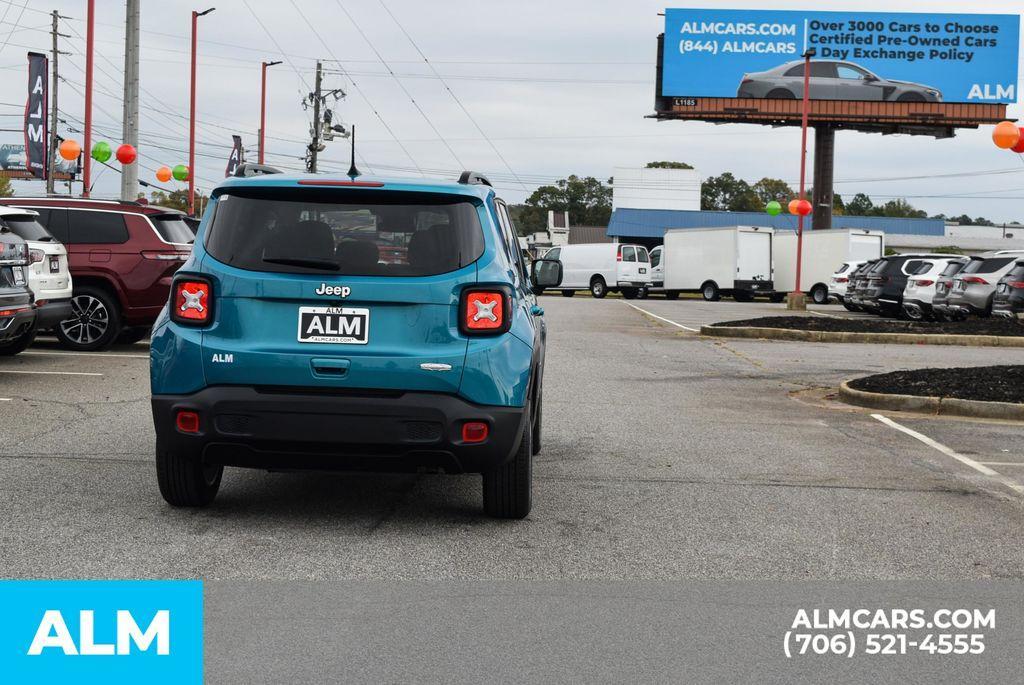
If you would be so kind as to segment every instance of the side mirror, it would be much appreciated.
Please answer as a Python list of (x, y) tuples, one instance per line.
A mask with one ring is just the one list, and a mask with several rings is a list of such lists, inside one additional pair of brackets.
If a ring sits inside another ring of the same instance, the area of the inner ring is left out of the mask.
[(877, 77), (873, 75), (869, 74), (864, 76), (863, 80), (868, 83), (878, 81), (878, 77)]
[(531, 264), (530, 273), (530, 279), (533, 286), (539, 288), (554, 288), (561, 284), (563, 276), (563, 268), (560, 261), (551, 259), (538, 259)]

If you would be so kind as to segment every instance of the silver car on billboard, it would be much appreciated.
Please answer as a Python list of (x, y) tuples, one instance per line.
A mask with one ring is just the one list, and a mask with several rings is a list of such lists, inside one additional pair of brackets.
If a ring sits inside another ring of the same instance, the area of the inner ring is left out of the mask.
[[(815, 60), (810, 62), (809, 95), (810, 99), (829, 100), (907, 102), (941, 102), (943, 96), (939, 90), (926, 85), (883, 78), (855, 63), (842, 61)], [(767, 71), (745, 74), (737, 91), (737, 98), (799, 99), (803, 97), (804, 72), (804, 61), (798, 60), (785, 63)]]

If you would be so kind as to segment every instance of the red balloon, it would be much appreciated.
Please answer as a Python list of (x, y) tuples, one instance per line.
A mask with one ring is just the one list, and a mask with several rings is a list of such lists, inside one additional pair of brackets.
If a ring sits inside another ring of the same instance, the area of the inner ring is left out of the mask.
[(789, 213), (794, 215), (805, 216), (809, 215), (814, 210), (810, 202), (804, 199), (794, 199), (789, 202), (788, 207)]
[(131, 164), (136, 160), (137, 152), (135, 148), (128, 144), (124, 144), (119, 146), (116, 152), (116, 157), (118, 161), (124, 165)]
[(1016, 153), (1024, 153), (1024, 126), (1019, 129), (1020, 134), (1020, 138), (1016, 145), (1009, 149)]

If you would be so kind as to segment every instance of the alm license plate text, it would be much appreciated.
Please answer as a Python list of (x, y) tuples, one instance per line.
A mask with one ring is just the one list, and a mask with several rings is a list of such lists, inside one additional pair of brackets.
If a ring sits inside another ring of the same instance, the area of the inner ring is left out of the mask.
[(340, 307), (299, 307), (297, 342), (304, 343), (367, 344), (368, 340), (369, 309)]

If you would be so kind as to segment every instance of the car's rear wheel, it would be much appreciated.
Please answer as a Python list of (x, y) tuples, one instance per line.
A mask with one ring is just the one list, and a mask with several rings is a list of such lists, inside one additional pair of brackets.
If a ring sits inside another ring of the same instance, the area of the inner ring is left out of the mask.
[(183, 454), (162, 446), (158, 439), (156, 449), (156, 462), (158, 483), (161, 494), (167, 503), (177, 507), (205, 507), (213, 501), (219, 489), (223, 473), (223, 466), (204, 464), (199, 454)]
[(71, 300), (72, 317), (61, 322), (55, 328), (55, 333), (61, 345), (66, 348), (78, 351), (92, 351), (105, 349), (115, 342), (121, 330), (120, 317), (115, 299), (103, 289), (91, 286), (84, 286), (76, 291)]
[(810, 293), (813, 303), (821, 305), (828, 303), (828, 290), (825, 286), (819, 285), (813, 288)]
[(0, 356), (13, 356), (25, 350), (34, 342), (37, 333), (35, 325), (16, 339), (0, 344)]
[(775, 89), (767, 93), (766, 98), (769, 99), (796, 99), (796, 95), (791, 91), (784, 89)]
[(914, 307), (904, 306), (904, 310), (903, 312), (906, 317), (907, 318), (913, 321), (922, 321), (926, 318), (920, 308)]
[(717, 301), (721, 298), (719, 287), (713, 282), (707, 282), (701, 286), (701, 293), (705, 301)]
[(519, 447), (511, 460), (494, 470), (483, 474), (483, 506), (486, 514), (493, 517), (508, 519), (523, 519), (529, 514), (532, 504), (532, 487), (533, 423), (527, 414)]
[(574, 296), (576, 294), (574, 290), (562, 290), (560, 294), (564, 297), (570, 298)]
[(590, 286), (590, 290), (593, 297), (599, 299), (604, 298), (607, 294), (607, 287), (603, 277), (597, 276), (591, 280)]

